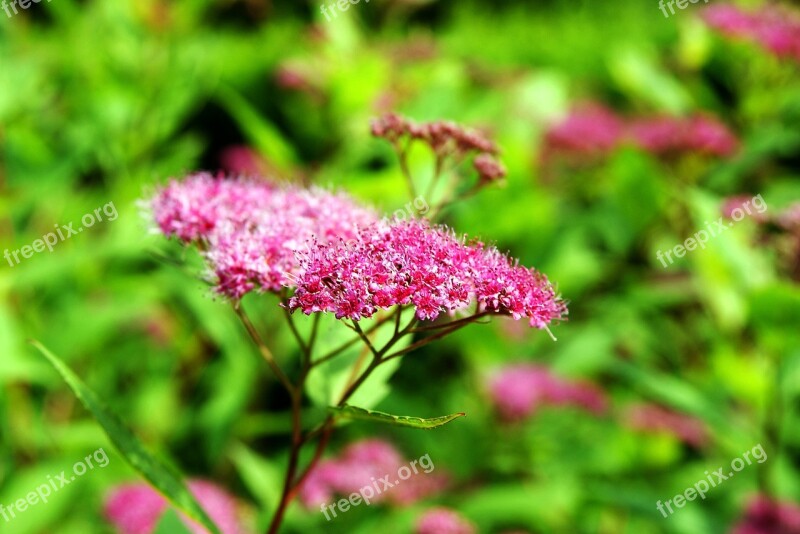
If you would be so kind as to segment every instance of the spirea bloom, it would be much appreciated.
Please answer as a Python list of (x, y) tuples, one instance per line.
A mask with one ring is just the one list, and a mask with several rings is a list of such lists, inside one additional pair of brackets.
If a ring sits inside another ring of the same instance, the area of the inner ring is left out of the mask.
[(465, 308), (475, 301), (479, 311), (527, 319), (530, 325), (539, 328), (566, 316), (566, 308), (545, 277), (534, 270), (523, 267), (495, 249), (477, 242), (466, 243), (449, 229), (418, 220), (396, 221), (381, 222), (359, 231), (355, 240), (321, 244), (302, 257), (296, 292), (288, 304), (290, 310), (300, 309), (305, 313), (330, 312), (341, 318), (356, 320), (370, 317), (379, 310), (399, 305), (413, 305), (418, 319), (433, 320), (443, 312), (451, 312)]
[[(151, 534), (166, 511), (170, 508), (170, 503), (148, 484), (132, 484), (117, 487), (110, 494), (105, 504), (105, 515), (121, 534)], [(211, 483), (200, 480), (190, 480), (188, 486), (190, 491), (209, 516), (224, 534), (244, 534), (248, 531), (242, 527), (238, 516), (236, 500), (222, 489)], [(207, 530), (181, 514), (181, 519), (193, 534), (208, 534)]]
[(227, 147), (221, 151), (219, 158), (221, 168), (225, 171), (234, 175), (255, 176), (269, 175), (272, 169), (268, 161), (254, 149), (250, 147), (241, 145), (233, 145)]
[[(366, 487), (371, 487), (373, 495), (369, 503), (386, 501), (395, 504), (411, 504), (427, 496), (440, 491), (447, 485), (446, 476), (433, 471), (435, 467), (427, 455), (414, 464), (416, 472), (397, 450), (389, 442), (373, 439), (353, 443), (341, 452), (338, 457), (326, 460), (317, 465), (300, 487), (300, 499), (307, 507), (312, 508), (332, 502), (336, 495), (348, 496)], [(374, 484), (384, 477), (393, 485), (387, 488), (383, 483)], [(395, 484), (399, 477), (398, 472), (403, 468), (404, 479)]]
[(565, 117), (546, 132), (543, 153), (546, 160), (554, 154), (559, 154), (569, 156), (596, 156), (608, 154), (618, 147), (624, 135), (624, 121), (612, 110), (600, 104), (594, 103), (579, 104)]
[(788, 58), (800, 63), (800, 17), (797, 13), (785, 8), (772, 5), (767, 5), (756, 11), (749, 12), (744, 11), (733, 5), (723, 4), (708, 7), (703, 13), (704, 21), (711, 27), (732, 38), (742, 38), (757, 42), (764, 48), (779, 58)]
[(576, 406), (597, 414), (605, 413), (607, 406), (606, 395), (596, 386), (588, 382), (571, 380), (559, 377), (543, 366), (527, 363), (506, 366), (490, 377), (488, 385), (492, 403), (503, 418), (509, 420), (521, 420), (533, 415), (540, 406)]
[(685, 443), (698, 448), (706, 444), (709, 438), (706, 426), (701, 420), (691, 416), (678, 413), (656, 405), (648, 404), (636, 404), (628, 408), (625, 415), (625, 423), (631, 429), (646, 433), (666, 433), (674, 436)]
[(744, 518), (732, 529), (731, 534), (800, 534), (800, 507), (796, 503), (776, 501), (764, 495), (758, 495), (750, 501), (746, 509)]
[(660, 116), (646, 116), (625, 120), (610, 109), (598, 104), (585, 104), (576, 107), (564, 120), (552, 126), (545, 135), (543, 154), (545, 160), (558, 156), (571, 160), (590, 160), (607, 155), (627, 143), (658, 156), (679, 155), (687, 153), (698, 153), (713, 156), (729, 156), (738, 149), (738, 141), (735, 135), (720, 121), (706, 114), (697, 114), (686, 117)]
[(629, 134), (633, 144), (651, 153), (658, 155), (666, 155), (693, 152), (717, 156), (726, 156), (735, 152), (738, 147), (737, 139), (733, 134), (723, 123), (712, 117), (704, 115), (696, 115), (686, 118), (666, 116), (652, 117), (635, 120), (629, 125)]
[(454, 511), (443, 507), (438, 507), (428, 511), (417, 520), (415, 534), (476, 534), (477, 530), (473, 523)]
[(292, 285), (293, 274), (297, 269), (296, 251), (307, 247), (312, 238), (318, 243), (327, 243), (333, 239), (353, 239), (359, 227), (371, 224), (378, 218), (374, 212), (357, 204), (345, 194), (336, 194), (320, 188), (305, 189), (288, 186), (281, 186), (254, 179), (226, 179), (203, 173), (191, 176), (182, 182), (174, 181), (159, 191), (149, 203), (154, 219), (164, 235), (177, 238), (186, 243), (198, 243), (209, 265), (209, 273), (218, 293), (237, 300), (250, 291), (279, 291), (284, 287)]

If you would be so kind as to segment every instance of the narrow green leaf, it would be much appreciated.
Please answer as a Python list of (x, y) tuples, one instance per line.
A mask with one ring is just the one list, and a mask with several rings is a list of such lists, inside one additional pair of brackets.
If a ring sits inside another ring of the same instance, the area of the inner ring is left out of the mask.
[(32, 341), (32, 345), (38, 349), (55, 368), (85, 407), (94, 417), (104, 430), (108, 437), (129, 464), (177, 507), (214, 534), (222, 534), (218, 528), (208, 516), (186, 487), (180, 474), (170, 466), (157, 459), (154, 455), (147, 451), (141, 442), (125, 425), (67, 365), (38, 342)]
[(183, 522), (178, 514), (173, 510), (169, 510), (163, 514), (163, 515), (159, 521), (153, 534), (192, 534), (192, 533)]
[(290, 144), (285, 141), (279, 130), (264, 117), (242, 96), (231, 88), (223, 85), (218, 88), (219, 101), (237, 122), (248, 138), (249, 142), (267, 157), (271, 163), (284, 170), (289, 169), (298, 159)]
[(456, 413), (444, 416), (426, 419), (417, 417), (401, 416), (397, 416), (385, 413), (361, 408), (349, 405), (345, 405), (341, 407), (332, 407), (328, 408), (339, 418), (357, 420), (363, 420), (388, 424), (428, 430), (442, 426), (458, 418), (467, 415), (464, 413)]

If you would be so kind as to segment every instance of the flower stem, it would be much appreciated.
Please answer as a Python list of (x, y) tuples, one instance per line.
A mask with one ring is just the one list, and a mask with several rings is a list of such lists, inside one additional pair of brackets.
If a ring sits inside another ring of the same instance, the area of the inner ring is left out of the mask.
[(277, 363), (271, 351), (266, 345), (244, 310), (240, 303), (235, 303), (233, 306), (235, 312), (240, 319), (265, 360), (275, 375), (290, 394), (294, 395), (294, 387), (286, 375), (281, 369)]

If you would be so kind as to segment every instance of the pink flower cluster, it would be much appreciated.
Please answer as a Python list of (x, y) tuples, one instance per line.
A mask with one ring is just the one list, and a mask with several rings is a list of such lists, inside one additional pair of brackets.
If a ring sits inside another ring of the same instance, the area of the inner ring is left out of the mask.
[(732, 38), (741, 38), (757, 42), (764, 48), (779, 58), (789, 58), (800, 63), (800, 16), (796, 13), (784, 8), (773, 5), (767, 5), (756, 11), (750, 12), (744, 11), (731, 4), (721, 4), (708, 7), (703, 13), (703, 18), (709, 26), (718, 30), (723, 34)]
[(776, 501), (764, 495), (758, 495), (748, 504), (744, 519), (732, 529), (731, 534), (800, 534), (800, 507), (796, 503)]
[[(156, 528), (161, 518), (170, 507), (165, 498), (147, 484), (132, 484), (118, 487), (112, 491), (105, 504), (105, 515), (121, 534), (151, 534)], [(190, 480), (188, 484), (189, 489), (208, 515), (220, 529), (223, 534), (244, 534), (249, 531), (242, 527), (238, 514), (236, 499), (212, 483), (199, 480)], [(195, 534), (208, 534), (207, 530), (181, 514), (182, 522)]]
[(489, 379), (489, 391), (493, 404), (503, 418), (509, 420), (522, 420), (534, 414), (539, 407), (547, 405), (580, 407), (596, 414), (601, 414), (606, 411), (608, 402), (604, 393), (596, 385), (583, 381), (571, 381), (552, 374), (547, 368), (535, 364), (524, 363), (506, 366)]
[(561, 121), (553, 125), (545, 134), (543, 151), (547, 160), (552, 154), (573, 155), (587, 157), (604, 155), (611, 152), (617, 148), (624, 134), (624, 123), (613, 111), (601, 105), (593, 103), (585, 103), (579, 105), (573, 110)]
[[(795, 202), (776, 214), (759, 213), (759, 212), (749, 214), (758, 224), (771, 223), (783, 231), (800, 235), (800, 202)], [(746, 202), (751, 201), (752, 196), (744, 195), (736, 195), (725, 199), (721, 209), (721, 214), (726, 218), (732, 218), (735, 210), (739, 209), (744, 210), (743, 206)]]
[(219, 157), (221, 168), (234, 175), (255, 176), (262, 176), (271, 174), (273, 169), (267, 160), (251, 147), (240, 145), (233, 145), (227, 147), (221, 151)]
[(658, 116), (644, 117), (626, 121), (610, 109), (598, 104), (584, 104), (576, 107), (566, 118), (549, 129), (545, 135), (542, 159), (547, 160), (557, 155), (585, 159), (605, 156), (627, 143), (658, 156), (667, 156), (693, 152), (716, 156), (728, 156), (738, 149), (738, 140), (725, 125), (710, 116), (699, 114), (688, 117)]
[(253, 179), (228, 179), (200, 172), (180, 182), (174, 180), (157, 192), (149, 203), (154, 219), (163, 234), (176, 237), (185, 243), (198, 243), (208, 261), (217, 292), (237, 300), (252, 290), (279, 291), (283, 287), (292, 285), (292, 275), (297, 269), (296, 251), (307, 247), (312, 239), (319, 243), (326, 243), (337, 238), (354, 239), (358, 227), (372, 224), (377, 218), (375, 213), (358, 205), (349, 197), (317, 188), (307, 189), (277, 185)]
[[(353, 443), (341, 452), (339, 457), (326, 460), (318, 464), (301, 486), (299, 496), (304, 505), (310, 508), (331, 502), (335, 495), (347, 496), (367, 486), (373, 487), (374, 482), (389, 475), (392, 482), (396, 479), (399, 468), (410, 465), (390, 443), (375, 439)], [(384, 492), (377, 493), (370, 502), (388, 502), (400, 505), (411, 504), (440, 491), (447, 485), (447, 477), (431, 471), (430, 466), (420, 465), (417, 472)]]
[(289, 309), (306, 313), (331, 312), (338, 318), (357, 320), (371, 316), (379, 310), (399, 305), (414, 305), (418, 319), (431, 321), (442, 313), (463, 309), (475, 301), (480, 311), (511, 316), (515, 319), (526, 318), (532, 326), (539, 328), (566, 316), (566, 307), (555, 294), (547, 279), (536, 271), (521, 266), (496, 250), (479, 243), (466, 244), (447, 228), (429, 225), (426, 221), (410, 220), (379, 223), (359, 231), (357, 239), (321, 245), (302, 258), (295, 295), (289, 300)]
[(442, 507), (438, 507), (428, 511), (417, 520), (415, 534), (475, 534), (477, 530), (474, 524), (459, 514), (452, 510)]
[(660, 406), (649, 404), (638, 404), (629, 407), (626, 414), (626, 424), (631, 429), (647, 433), (667, 433), (676, 437), (685, 443), (698, 448), (706, 444), (709, 438), (707, 429), (704, 423), (697, 418), (674, 412)]

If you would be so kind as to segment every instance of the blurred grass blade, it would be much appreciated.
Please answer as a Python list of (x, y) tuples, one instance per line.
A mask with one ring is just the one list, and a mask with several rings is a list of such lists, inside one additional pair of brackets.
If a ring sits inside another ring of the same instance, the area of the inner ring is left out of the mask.
[(247, 100), (234, 90), (224, 85), (218, 88), (218, 97), (221, 104), (231, 115), (244, 132), (250, 143), (262, 153), (273, 164), (284, 171), (290, 170), (298, 159), (291, 145), (285, 141), (280, 131), (276, 128), (253, 107)]
[(401, 416), (397, 416), (385, 413), (361, 408), (349, 405), (345, 405), (342, 407), (329, 407), (336, 417), (344, 419), (362, 420), (427, 430), (442, 426), (458, 418), (467, 415), (464, 413), (457, 413), (444, 416), (426, 419), (417, 417)]
[(159, 521), (153, 534), (192, 534), (192, 533), (183, 522), (178, 514), (173, 510), (167, 510)]
[(176, 506), (190, 517), (202, 525), (212, 534), (222, 534), (217, 527), (194, 498), (185, 485), (180, 474), (148, 452), (140, 441), (115, 414), (111, 412), (97, 396), (67, 365), (38, 342), (31, 341), (32, 345), (38, 349), (56, 369), (81, 402), (92, 414), (105, 431), (109, 438), (128, 463)]

